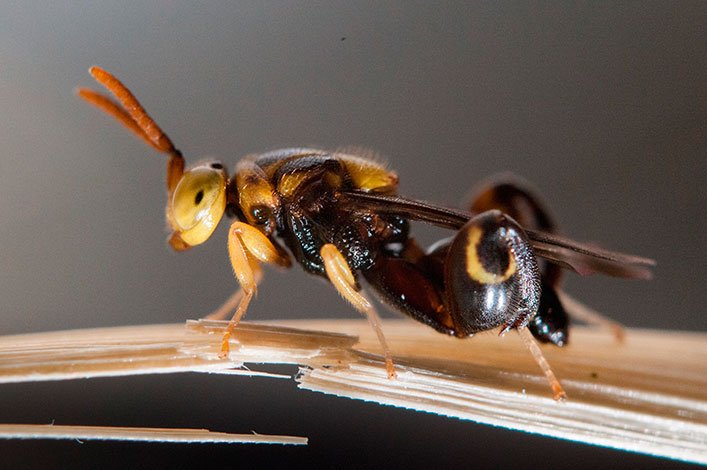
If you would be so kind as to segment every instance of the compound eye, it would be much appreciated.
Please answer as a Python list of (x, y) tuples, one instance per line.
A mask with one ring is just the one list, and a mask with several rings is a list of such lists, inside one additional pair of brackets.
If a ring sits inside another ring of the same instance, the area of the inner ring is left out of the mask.
[(202, 166), (185, 172), (175, 189), (172, 198), (171, 212), (175, 230), (180, 232), (182, 239), (191, 245), (203, 243), (211, 234), (220, 220), (225, 210), (226, 201), (225, 194), (226, 183), (223, 172), (219, 169)]

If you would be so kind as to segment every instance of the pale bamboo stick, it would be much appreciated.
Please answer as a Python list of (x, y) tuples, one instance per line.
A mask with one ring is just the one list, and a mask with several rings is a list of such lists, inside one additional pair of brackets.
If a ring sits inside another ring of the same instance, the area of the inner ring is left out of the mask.
[(15, 424), (0, 424), (0, 438), (7, 439), (65, 439), (158, 442), (185, 443), (232, 443), (306, 445), (308, 439), (301, 437), (253, 434), (237, 434), (214, 432), (203, 429), (164, 428), (115, 427), (93, 426), (39, 425)]
[(365, 321), (310, 320), (283, 322), (276, 325), (243, 324), (237, 329), (230, 360), (217, 360), (224, 323), (203, 321), (179, 325), (156, 325), (71, 331), (0, 337), (0, 383), (131, 374), (203, 371), (226, 373), (263, 374), (252, 370), (232, 369), (243, 364), (282, 363), (301, 365), (300, 388), (436, 413), (556, 437), (693, 462), (707, 463), (707, 334), (629, 330), (625, 342), (618, 344), (610, 333), (574, 327), (570, 346), (563, 348), (543, 347), (544, 353), (568, 394), (566, 403), (555, 402), (543, 375), (515, 333), (499, 338), (490, 333), (464, 340), (444, 336), (408, 320), (387, 320), (382, 324), (394, 357), (399, 380), (388, 380), (377, 339)]

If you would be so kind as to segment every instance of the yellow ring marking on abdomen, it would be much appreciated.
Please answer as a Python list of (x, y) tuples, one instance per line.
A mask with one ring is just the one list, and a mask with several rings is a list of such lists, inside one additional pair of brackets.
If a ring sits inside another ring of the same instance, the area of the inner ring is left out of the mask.
[(496, 284), (501, 283), (509, 279), (515, 272), (517, 268), (515, 258), (511, 252), (508, 253), (509, 257), (508, 267), (502, 275), (488, 272), (484, 267), (478, 255), (478, 247), (483, 235), (483, 231), (478, 226), (472, 226), (470, 230), (467, 241), (466, 252), (466, 270), (469, 277), (482, 284)]

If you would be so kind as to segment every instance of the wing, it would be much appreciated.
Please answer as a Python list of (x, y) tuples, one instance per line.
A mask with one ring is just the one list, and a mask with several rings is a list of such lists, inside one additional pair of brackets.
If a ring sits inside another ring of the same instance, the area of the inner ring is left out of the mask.
[[(534, 230), (526, 230), (535, 254), (553, 263), (574, 271), (582, 275), (587, 275), (599, 273), (611, 276), (627, 278), (648, 279), (652, 277), (651, 267), (656, 265), (655, 260), (611, 251), (556, 235)], [(354, 210), (369, 210), (374, 212), (398, 215), (411, 220), (421, 221), (452, 230), (458, 230), (475, 215), (468, 212), (447, 208), (423, 201), (408, 199), (398, 196), (385, 195), (355, 191), (340, 192), (340, 203)]]
[(653, 277), (650, 267), (657, 265), (655, 261), (651, 259), (607, 250), (591, 245), (582, 243), (553, 234), (538, 231), (526, 230), (535, 254), (551, 262), (572, 270), (582, 275), (588, 275), (598, 273), (616, 277), (643, 279), (649, 279)]
[(458, 230), (473, 216), (471, 213), (447, 208), (423, 201), (403, 198), (399, 196), (386, 195), (356, 191), (340, 191), (340, 203), (352, 210), (369, 210), (375, 212), (398, 215), (410, 219), (429, 223), (440, 227)]

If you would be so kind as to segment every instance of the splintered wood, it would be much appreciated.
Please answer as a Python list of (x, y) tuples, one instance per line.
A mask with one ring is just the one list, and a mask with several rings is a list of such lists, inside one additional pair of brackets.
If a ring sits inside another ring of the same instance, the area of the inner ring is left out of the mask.
[(383, 327), (393, 353), (398, 379), (388, 380), (377, 337), (365, 321), (307, 320), (265, 325), (243, 323), (235, 332), (229, 360), (218, 359), (225, 322), (191, 321), (186, 325), (156, 325), (69, 331), (0, 337), (0, 383), (104, 376), (195, 371), (283, 377), (255, 370), (254, 364), (295, 364), (302, 367), (297, 379), (303, 389), (445, 415), (555, 437), (699, 463), (707, 463), (707, 334), (629, 330), (624, 343), (619, 343), (607, 332), (574, 327), (570, 345), (564, 348), (543, 347), (543, 351), (569, 397), (563, 404), (553, 400), (546, 379), (515, 333), (500, 338), (488, 333), (464, 340), (448, 337), (406, 320), (385, 320)]

